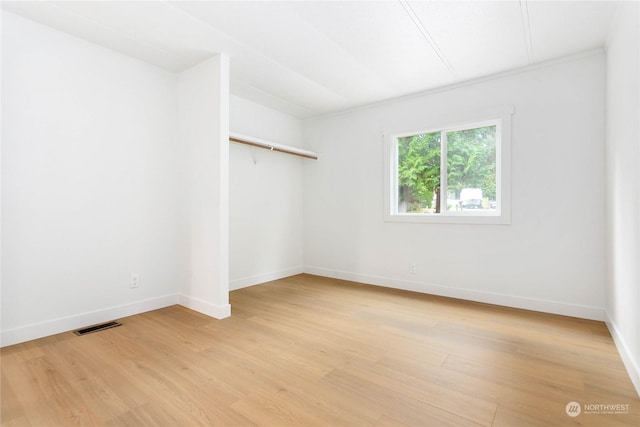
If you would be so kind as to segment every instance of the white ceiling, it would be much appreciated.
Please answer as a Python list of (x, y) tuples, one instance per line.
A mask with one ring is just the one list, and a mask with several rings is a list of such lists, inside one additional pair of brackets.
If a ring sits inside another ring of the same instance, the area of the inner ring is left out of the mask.
[(2, 2), (2, 8), (172, 71), (181, 71), (216, 53), (225, 52), (231, 57), (231, 89), (233, 93), (300, 117), (307, 117), (401, 96), (532, 64), (603, 46), (616, 4), (612, 1), (419, 1), (400, 0), (396, 1), (308, 1), (290, 2), (268, 1), (256, 2), (234, 1), (66, 1)]

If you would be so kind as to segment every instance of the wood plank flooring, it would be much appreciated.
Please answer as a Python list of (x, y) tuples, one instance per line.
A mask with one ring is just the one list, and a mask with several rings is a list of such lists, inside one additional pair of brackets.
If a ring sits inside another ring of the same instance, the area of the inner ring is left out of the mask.
[[(507, 426), (640, 426), (640, 403), (604, 323), (582, 320), (381, 288), (307, 275), (298, 276), (231, 292), (232, 318), (217, 321), (182, 307), (175, 306), (121, 319), (123, 326), (84, 336), (65, 333), (2, 349), (1, 426), (56, 426), (79, 425), (131, 426)], [(629, 405), (624, 413), (584, 413), (572, 418), (564, 410), (571, 400), (583, 405)]]

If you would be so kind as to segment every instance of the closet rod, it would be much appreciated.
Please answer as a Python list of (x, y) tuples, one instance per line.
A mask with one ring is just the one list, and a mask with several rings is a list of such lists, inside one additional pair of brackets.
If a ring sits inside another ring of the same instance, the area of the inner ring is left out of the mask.
[(274, 143), (256, 138), (233, 133), (230, 133), (229, 138), (230, 142), (238, 143), (279, 152), (300, 156), (306, 158), (317, 160), (318, 158), (317, 153), (281, 144)]

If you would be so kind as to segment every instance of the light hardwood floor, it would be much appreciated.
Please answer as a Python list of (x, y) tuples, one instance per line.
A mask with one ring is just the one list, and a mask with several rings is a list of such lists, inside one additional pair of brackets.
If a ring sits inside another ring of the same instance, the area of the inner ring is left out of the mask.
[[(375, 287), (306, 275), (302, 275), (231, 292), (232, 318), (217, 321), (179, 306), (175, 306), (122, 319), (123, 326), (81, 337), (66, 333), (5, 348), (1, 351), (2, 374), (2, 426), (54, 426), (58, 425), (169, 426), (485, 426), (640, 426), (640, 403), (604, 323), (487, 305)], [(629, 404), (627, 414), (583, 414), (569, 418), (564, 409), (571, 400), (583, 404)]]

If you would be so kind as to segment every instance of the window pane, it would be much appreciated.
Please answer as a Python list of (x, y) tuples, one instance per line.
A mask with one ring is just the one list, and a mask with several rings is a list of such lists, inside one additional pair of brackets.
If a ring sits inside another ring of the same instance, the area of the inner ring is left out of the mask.
[(440, 173), (441, 151), (441, 132), (435, 132), (398, 138), (398, 213), (440, 213)]
[(447, 210), (456, 211), (483, 210), (496, 211), (496, 125), (478, 128), (447, 132), (447, 187), (448, 191)]

